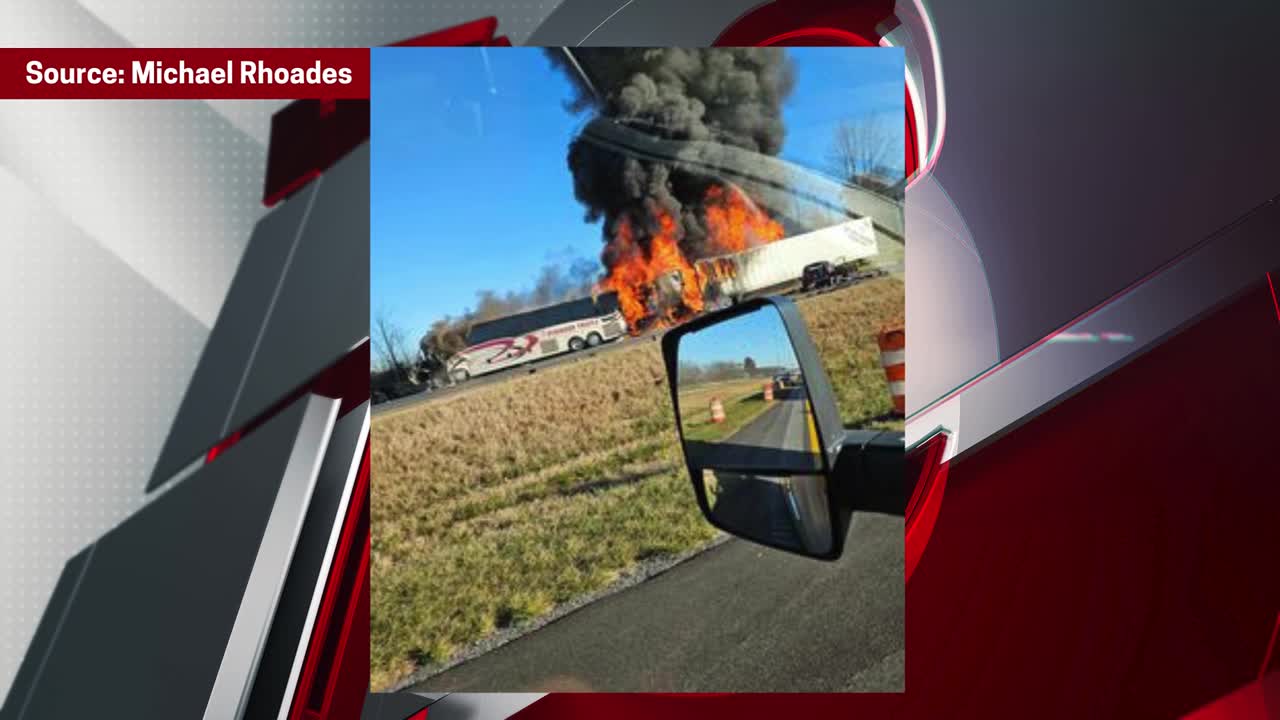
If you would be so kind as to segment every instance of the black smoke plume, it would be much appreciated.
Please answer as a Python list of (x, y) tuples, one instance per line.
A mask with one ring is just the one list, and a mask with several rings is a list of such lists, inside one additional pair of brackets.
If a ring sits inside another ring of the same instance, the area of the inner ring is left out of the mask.
[[(662, 139), (712, 141), (772, 155), (779, 153), (785, 136), (781, 107), (794, 86), (794, 69), (782, 48), (677, 49), (673, 48), (574, 48), (571, 56), (561, 49), (548, 49), (548, 56), (573, 82), (577, 93), (569, 108), (576, 112), (590, 111)], [(700, 207), (711, 179), (656, 161), (633, 158), (578, 137), (569, 146), (568, 163), (574, 178), (575, 196), (586, 206), (589, 223), (603, 219), (606, 244), (615, 237), (619, 223), (625, 218), (637, 232), (639, 243), (647, 250), (647, 238), (655, 229), (655, 209), (665, 209), (677, 222), (680, 247), (690, 260), (705, 256), (706, 230)], [(615, 247), (607, 245), (601, 257), (607, 272), (617, 260)]]

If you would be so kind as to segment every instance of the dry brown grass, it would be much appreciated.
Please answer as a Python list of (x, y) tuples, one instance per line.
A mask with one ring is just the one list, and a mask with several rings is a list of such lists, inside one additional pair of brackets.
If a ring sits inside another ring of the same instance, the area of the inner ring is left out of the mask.
[(372, 467), (374, 481), (373, 520), (380, 535), (389, 539), (420, 534), (417, 527), (402, 527), (399, 522), (417, 514), (412, 508), (439, 503), (585, 455), (659, 433), (674, 437), (660, 350), (654, 342), (614, 351), (593, 359), (551, 367), (532, 375), (521, 376), (374, 421)]
[[(684, 437), (690, 441), (699, 440), (704, 441), (728, 437), (767, 408), (762, 399), (762, 388), (765, 378), (751, 378), (707, 383), (688, 388), (681, 386), (679, 399)], [(710, 401), (712, 397), (720, 398), (726, 418), (721, 424), (713, 424), (710, 415)]]
[[(658, 343), (646, 342), (591, 358), (544, 369), (372, 420), (372, 454), (371, 683), (376, 690), (393, 685), (421, 666), (445, 662), (459, 649), (497, 630), (546, 614), (559, 604), (604, 587), (645, 558), (684, 551), (709, 542), (716, 533), (698, 512), (679, 450)], [(890, 408), (873, 335), (882, 319), (902, 310), (902, 281), (887, 278), (799, 302), (826, 364), (847, 420), (871, 418)]]
[(835, 391), (842, 418), (848, 425), (903, 430), (903, 420), (887, 418), (893, 408), (880, 358), (876, 336), (883, 325), (901, 322), (905, 312), (905, 286), (902, 278), (886, 277), (805, 299), (798, 305), (817, 347)]

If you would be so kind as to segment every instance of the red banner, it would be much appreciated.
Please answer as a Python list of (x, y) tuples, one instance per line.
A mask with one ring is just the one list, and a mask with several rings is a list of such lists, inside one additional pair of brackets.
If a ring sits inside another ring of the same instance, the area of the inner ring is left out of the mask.
[(0, 99), (361, 99), (369, 95), (369, 50), (365, 48), (327, 48), (305, 49), (283, 48), (236, 49), (44, 48), (36, 49), (0, 49)]

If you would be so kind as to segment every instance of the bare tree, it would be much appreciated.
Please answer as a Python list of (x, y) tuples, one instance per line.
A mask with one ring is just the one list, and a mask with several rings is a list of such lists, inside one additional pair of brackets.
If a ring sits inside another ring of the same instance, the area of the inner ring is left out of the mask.
[(374, 350), (380, 363), (384, 369), (394, 371), (397, 377), (406, 380), (410, 362), (410, 352), (406, 349), (405, 334), (403, 329), (389, 318), (385, 309), (379, 311), (375, 319), (373, 331)]
[(872, 115), (853, 121), (844, 121), (838, 126), (828, 160), (832, 172), (851, 183), (885, 194), (892, 194), (899, 178), (885, 177), (891, 173), (887, 168), (894, 167), (895, 135), (892, 129), (882, 116)]

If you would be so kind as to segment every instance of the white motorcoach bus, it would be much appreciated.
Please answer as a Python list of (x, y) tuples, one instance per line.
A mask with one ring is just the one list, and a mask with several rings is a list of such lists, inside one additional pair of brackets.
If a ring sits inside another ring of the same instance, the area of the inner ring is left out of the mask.
[(448, 362), (449, 375), (456, 382), (563, 353), (578, 351), (614, 340), (626, 334), (626, 323), (619, 310), (616, 293), (611, 292), (592, 297), (587, 297), (474, 324), (467, 336), (468, 347), (454, 355)]

